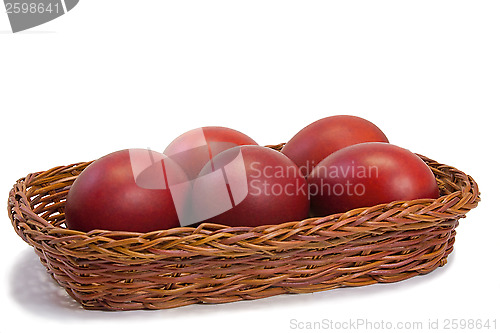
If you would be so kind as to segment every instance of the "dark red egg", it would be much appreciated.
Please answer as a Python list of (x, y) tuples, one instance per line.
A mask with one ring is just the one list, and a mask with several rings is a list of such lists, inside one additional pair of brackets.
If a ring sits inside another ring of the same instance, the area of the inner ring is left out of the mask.
[(160, 153), (144, 149), (126, 149), (109, 154), (93, 162), (79, 175), (70, 188), (65, 206), (66, 223), (68, 228), (86, 232), (96, 229), (118, 231), (145, 232), (168, 229), (179, 226), (179, 221), (169, 186), (187, 181), (187, 177), (176, 163)]
[(302, 129), (291, 139), (286, 143), (281, 152), (290, 158), (298, 166), (306, 177), (316, 165), (333, 152), (351, 145), (366, 142), (389, 142), (384, 133), (375, 125), (367, 120), (359, 117), (346, 115), (338, 115), (321, 119), (314, 122)]
[(295, 164), (285, 156), (277, 151), (269, 148), (258, 146), (243, 146), (231, 148), (217, 155), (202, 169), (199, 175), (193, 183), (192, 202), (195, 208), (189, 211), (194, 212), (193, 221), (206, 221), (231, 226), (254, 226), (274, 224), (290, 221), (302, 220), (308, 217), (309, 204), (306, 181)]
[(408, 150), (388, 143), (371, 143), (358, 144), (344, 148), (330, 155), (319, 163), (313, 170), (308, 178), (311, 207), (311, 216), (322, 216), (343, 212), (356, 208), (373, 206), (379, 204), (398, 201), (429, 198), (434, 199), (439, 197), (439, 190), (434, 174), (425, 162), (416, 155)]
[(164, 154), (171, 158), (181, 166), (190, 180), (196, 178), (203, 167), (215, 156), (225, 150), (236, 146), (247, 145), (257, 145), (257, 143), (250, 137), (236, 130), (224, 127), (210, 126), (191, 130), (179, 136), (170, 143), (164, 151)]

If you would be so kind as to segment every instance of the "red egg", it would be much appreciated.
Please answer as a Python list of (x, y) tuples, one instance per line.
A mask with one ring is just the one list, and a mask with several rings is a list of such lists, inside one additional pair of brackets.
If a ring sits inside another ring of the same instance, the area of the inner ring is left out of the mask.
[(258, 145), (253, 139), (242, 133), (233, 129), (223, 127), (211, 126), (194, 129), (183, 134), (172, 141), (164, 151), (164, 154), (171, 158), (181, 166), (190, 180), (195, 179), (203, 167), (215, 156), (223, 151), (236, 146), (245, 145)]
[(301, 220), (308, 217), (309, 203), (307, 189), (307, 183), (297, 166), (284, 155), (272, 149), (259, 146), (243, 146), (231, 148), (217, 155), (210, 162), (206, 164), (193, 184), (192, 199), (194, 209), (190, 210), (194, 214), (193, 221), (206, 221), (231, 226), (254, 226), (276, 224), (289, 221)]
[(306, 177), (316, 165), (333, 152), (351, 145), (366, 142), (388, 142), (387, 137), (379, 128), (369, 121), (359, 117), (346, 115), (338, 115), (321, 119), (305, 127), (286, 143), (281, 152), (290, 158), (298, 166)]
[(179, 226), (179, 221), (169, 186), (187, 181), (187, 177), (179, 166), (163, 154), (144, 149), (130, 149), (115, 152), (107, 155), (91, 163), (77, 178), (69, 190), (65, 207), (66, 224), (68, 228), (87, 232), (95, 229), (119, 231), (144, 232), (167, 229)]
[(429, 198), (434, 199), (439, 197), (439, 190), (434, 174), (424, 161), (410, 151), (388, 143), (362, 143), (342, 149), (330, 155), (319, 163), (313, 170), (308, 178), (311, 207), (311, 216), (321, 216), (348, 211), (355, 208), (373, 206), (379, 204), (398, 201)]

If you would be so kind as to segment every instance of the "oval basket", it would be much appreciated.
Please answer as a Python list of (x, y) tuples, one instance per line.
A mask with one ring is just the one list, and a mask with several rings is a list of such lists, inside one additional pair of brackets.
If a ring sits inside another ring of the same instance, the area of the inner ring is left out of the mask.
[[(397, 202), (352, 210), (342, 214), (258, 227), (230, 227), (207, 223), (194, 227), (183, 227), (147, 233), (96, 231), (85, 233), (67, 229), (65, 225), (64, 206), (67, 193), (74, 180), (91, 162), (79, 163), (30, 174), (18, 181), (10, 192), (8, 202), (8, 213), (17, 234), (33, 247), (50, 274), (68, 293), (86, 309), (120, 310), (172, 308), (197, 303), (221, 303), (262, 298), (287, 293), (307, 293), (349, 286), (356, 286), (399, 281), (430, 272), (446, 263), (447, 256), (452, 252), (458, 220), (477, 205), (480, 199), (477, 184), (471, 177), (456, 169), (419, 155), (430, 167), (437, 179), (441, 194), (440, 198)], [(268, 146), (278, 150), (284, 145)]]

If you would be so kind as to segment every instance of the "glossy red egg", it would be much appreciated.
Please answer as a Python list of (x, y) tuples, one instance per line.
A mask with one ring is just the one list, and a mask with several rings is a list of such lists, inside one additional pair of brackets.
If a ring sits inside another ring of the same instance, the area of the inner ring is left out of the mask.
[(254, 226), (274, 224), (290, 221), (302, 220), (308, 217), (309, 204), (306, 181), (295, 164), (285, 156), (277, 151), (269, 148), (258, 146), (243, 146), (231, 148), (217, 155), (210, 162), (206, 164), (193, 184), (192, 201), (196, 209), (190, 210), (198, 215), (193, 220), (211, 222), (231, 226)]
[(250, 137), (236, 130), (224, 127), (210, 126), (191, 130), (179, 136), (170, 143), (164, 151), (164, 154), (171, 158), (181, 166), (190, 180), (195, 179), (203, 167), (215, 156), (223, 151), (236, 146), (247, 145), (257, 145), (257, 143)]
[(351, 145), (366, 142), (389, 142), (384, 133), (375, 125), (367, 120), (359, 117), (346, 115), (338, 115), (321, 119), (314, 122), (302, 129), (291, 139), (286, 143), (281, 152), (287, 156), (296, 164), (297, 164), (305, 176), (309, 174), (315, 165), (316, 165), (333, 152)]
[(316, 216), (321, 216), (348, 211), (355, 208), (373, 206), (379, 204), (397, 201), (429, 198), (434, 199), (439, 197), (439, 189), (434, 175), (429, 167), (418, 156), (406, 149), (387, 143), (363, 143), (344, 148), (330, 155), (319, 163), (313, 170), (308, 178), (311, 204), (311, 215)]
[(187, 177), (179, 166), (163, 154), (144, 149), (126, 149), (109, 154), (91, 163), (77, 178), (69, 190), (65, 207), (66, 224), (68, 228), (86, 232), (96, 229), (118, 231), (145, 232), (168, 229), (179, 226), (179, 221), (169, 186), (178, 183), (187, 181)]

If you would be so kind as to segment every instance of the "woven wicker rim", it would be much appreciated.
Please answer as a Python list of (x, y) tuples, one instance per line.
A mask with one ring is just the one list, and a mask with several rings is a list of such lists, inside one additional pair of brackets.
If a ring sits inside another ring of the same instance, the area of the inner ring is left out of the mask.
[[(286, 247), (311, 247), (322, 248), (334, 246), (368, 234), (379, 234), (393, 230), (429, 228), (443, 220), (452, 220), (464, 217), (467, 212), (476, 207), (480, 199), (477, 183), (471, 177), (452, 167), (437, 162), (424, 156), (419, 155), (429, 166), (436, 176), (442, 195), (437, 199), (425, 199), (393, 202), (370, 207), (354, 209), (347, 212), (316, 218), (287, 222), (275, 225), (252, 227), (230, 227), (216, 224), (204, 223), (196, 227), (180, 227), (146, 233), (124, 232), (97, 230), (86, 233), (66, 228), (60, 225), (64, 222), (64, 200), (71, 184), (82, 170), (92, 162), (79, 163), (53, 168), (44, 172), (33, 173), (19, 180), (9, 194), (8, 212), (15, 229), (22, 239), (34, 246), (57, 239), (72, 256), (78, 257), (82, 256), (87, 257), (92, 252), (110, 257), (141, 259), (158, 259), (163, 257), (193, 255), (222, 256), (241, 256), (258, 251), (265, 253), (282, 250)], [(269, 147), (279, 150), (284, 144)], [(84, 248), (85, 252), (79, 253)]]

